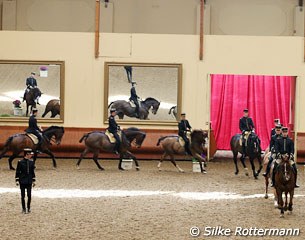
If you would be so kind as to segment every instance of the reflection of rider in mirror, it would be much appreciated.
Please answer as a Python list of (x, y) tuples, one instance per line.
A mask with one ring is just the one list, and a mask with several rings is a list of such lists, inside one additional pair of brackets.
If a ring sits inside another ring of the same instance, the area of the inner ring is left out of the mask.
[(131, 81), (132, 85), (132, 86), (130, 90), (131, 95), (129, 99), (131, 101), (135, 104), (136, 108), (135, 107), (135, 112), (136, 118), (139, 118), (139, 103), (138, 101), (139, 97), (136, 92), (135, 86), (133, 86), (137, 83), (133, 81), (132, 83)]
[(181, 113), (181, 120), (178, 124), (178, 135), (183, 138), (183, 139), (185, 143), (185, 150), (188, 154), (192, 156), (192, 154), (190, 150), (189, 141), (189, 139), (187, 137), (187, 133), (188, 131), (191, 132), (192, 128), (189, 123), (187, 119), (186, 121), (186, 115), (185, 113)]
[(125, 68), (128, 80), (129, 83), (133, 82), (132, 81), (132, 66), (124, 66), (124, 68)]
[[(26, 93), (30, 91), (30, 89), (35, 88), (37, 88), (37, 82), (35, 78), (36, 73), (35, 72), (31, 72), (31, 76), (26, 79), (26, 85), (27, 89), (26, 87), (25, 92), (23, 97), (23, 101), (25, 101), (26, 95)], [(39, 104), (40, 106), (39, 100), (39, 96), (37, 96), (36, 100), (37, 104)]]

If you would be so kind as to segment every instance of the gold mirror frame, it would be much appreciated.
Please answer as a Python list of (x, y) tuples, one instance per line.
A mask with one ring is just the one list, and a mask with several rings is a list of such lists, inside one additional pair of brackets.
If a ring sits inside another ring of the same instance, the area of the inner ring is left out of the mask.
[[(65, 62), (63, 61), (55, 61), (41, 60), (43, 61), (37, 60), (0, 60), (0, 64), (18, 64), (39, 65), (60, 65), (60, 117), (59, 119), (49, 118), (43, 118), (39, 117), (39, 122), (44, 123), (63, 123), (64, 121), (64, 89), (65, 83), (64, 85), (65, 79)], [(0, 122), (18, 122), (23, 123), (28, 122), (28, 120), (29, 116), (27, 117), (0, 117)]]
[[(178, 72), (177, 81), (177, 117), (180, 116), (181, 111), (182, 93), (182, 64), (159, 63), (142, 63), (120, 62), (105, 62), (104, 67), (104, 124), (108, 124), (109, 111), (108, 107), (109, 87), (109, 67), (113, 66), (117, 66), (146, 67), (156, 67), (173, 68), (177, 68)], [(177, 119), (175, 120), (134, 120), (136, 121), (128, 120), (121, 120), (117, 118), (117, 123), (124, 125), (149, 125), (172, 126), (176, 126), (178, 121)]]

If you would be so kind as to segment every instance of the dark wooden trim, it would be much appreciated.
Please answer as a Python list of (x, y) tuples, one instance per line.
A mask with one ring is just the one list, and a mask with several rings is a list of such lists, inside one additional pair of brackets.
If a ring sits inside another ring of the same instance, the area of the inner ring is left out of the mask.
[(99, 56), (99, 41), (100, 25), (100, 0), (96, 0), (95, 9), (95, 58), (98, 58)]
[(201, 60), (203, 60), (203, 47), (204, 41), (203, 37), (204, 33), (204, 1), (202, 0), (200, 2), (200, 32), (199, 30), (200, 34), (200, 41), (199, 58)]

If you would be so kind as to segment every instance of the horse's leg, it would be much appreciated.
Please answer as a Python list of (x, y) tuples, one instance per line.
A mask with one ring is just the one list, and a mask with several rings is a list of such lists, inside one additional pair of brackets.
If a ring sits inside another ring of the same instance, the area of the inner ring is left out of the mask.
[(139, 164), (135, 156), (129, 151), (127, 151), (126, 154), (130, 156), (129, 157), (133, 159), (135, 163), (136, 167), (136, 170), (139, 171), (140, 169)]
[(257, 156), (259, 157), (257, 158), (259, 163), (259, 168), (257, 172), (257, 176), (258, 176), (262, 169), (263, 168), (261, 156)]
[(258, 177), (258, 175), (255, 170), (254, 159), (251, 157), (249, 157), (250, 162), (253, 173), (253, 175), (255, 179), (258, 179), (257, 175)]
[(202, 162), (205, 162), (205, 158), (204, 160), (198, 153), (195, 153), (194, 156), (199, 162), (201, 171), (201, 173), (206, 173), (206, 170), (205, 170)]
[(53, 164), (53, 168), (57, 168), (57, 165), (54, 154), (48, 149), (44, 149), (43, 151), (42, 149), (42, 152), (48, 154), (52, 159)]
[(280, 216), (281, 218), (284, 217), (283, 201), (282, 195), (282, 191), (277, 189), (276, 192), (277, 190), (278, 200), (278, 207), (280, 210), (280, 214), (281, 212)]
[(76, 165), (77, 169), (80, 169), (79, 166), (82, 160), (88, 152), (89, 151), (88, 148), (84, 148), (86, 149), (82, 152)]
[(289, 193), (290, 199), (289, 199), (288, 214), (292, 214), (293, 207), (292, 209), (293, 203), (294, 189), (292, 189)]
[(284, 211), (287, 211), (288, 207), (287, 209), (288, 201), (288, 192), (285, 192), (285, 200)]
[(274, 192), (273, 190), (274, 194), (274, 207), (277, 208), (278, 208), (278, 197), (276, 189), (274, 187)]
[(244, 168), (245, 174), (247, 176), (249, 176), (248, 169), (246, 166), (245, 161), (245, 157), (241, 157), (240, 160)]
[(265, 197), (264, 195), (265, 199), (268, 199), (268, 190), (269, 180), (269, 176), (266, 176), (265, 179)]
[(98, 162), (98, 156), (99, 152), (97, 150), (95, 153), (94, 151), (93, 158), (93, 159), (98, 168), (103, 171), (104, 169)]
[(18, 158), (19, 153), (13, 153), (13, 155), (9, 157), (8, 161), (9, 165), (9, 169), (11, 170), (15, 170), (16, 169), (12, 166), (12, 162), (17, 156)]
[(170, 156), (170, 160), (174, 166), (178, 169), (179, 172), (184, 172), (184, 170), (177, 165), (175, 161), (174, 156), (173, 154), (169, 154)]
[(239, 171), (237, 163), (237, 157), (238, 153), (234, 152), (233, 153), (233, 158), (235, 166), (235, 175), (238, 175)]
[(119, 160), (118, 169), (122, 171), (126, 170), (122, 167), (122, 164), (123, 154), (120, 153), (119, 159), (120, 158)]
[(28, 110), (29, 106), (27, 102), (26, 104), (26, 116), (28, 116)]
[(160, 172), (161, 170), (161, 165), (163, 161), (168, 155), (166, 152), (164, 153), (163, 154), (161, 157), (159, 162), (157, 166)]

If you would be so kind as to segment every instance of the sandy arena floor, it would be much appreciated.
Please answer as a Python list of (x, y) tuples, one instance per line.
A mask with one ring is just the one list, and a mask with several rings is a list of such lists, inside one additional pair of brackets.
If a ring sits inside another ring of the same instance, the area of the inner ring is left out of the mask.
[[(9, 171), (7, 165), (7, 158), (0, 160), (0, 210), (0, 235), (2, 240), (7, 239), (176, 239), (194, 239), (190, 235), (190, 227), (197, 226), (203, 231), (206, 226), (229, 228), (234, 232), (229, 237), (212, 236), (208, 237), (201, 235), (197, 239), (243, 239), (247, 237), (235, 237), (234, 233), (236, 227), (279, 228), (300, 228), (300, 236), (276, 237), (266, 236), (262, 239), (304, 239), (305, 199), (304, 166), (299, 166), (299, 181), (301, 188), (296, 190), (297, 197), (295, 198), (293, 214), (279, 219), (279, 210), (274, 208), (272, 198), (264, 199), (264, 179), (260, 176), (258, 181), (242, 173), (235, 177), (233, 162), (228, 160), (210, 162), (207, 168), (208, 174), (192, 173), (192, 162), (178, 162), (186, 173), (178, 173), (169, 161), (163, 163), (163, 171), (159, 172), (156, 167), (157, 161), (140, 161), (141, 171), (132, 170), (121, 172), (117, 169), (117, 161), (100, 161), (107, 171), (100, 172), (92, 160), (83, 160), (80, 171), (75, 169), (76, 160), (68, 159), (60, 159), (56, 170), (51, 169), (51, 159), (38, 159), (36, 172), (37, 178), (37, 186), (33, 189), (32, 214), (21, 214), (19, 190), (14, 183), (14, 171)], [(247, 239), (257, 239), (257, 237), (248, 237)]]

